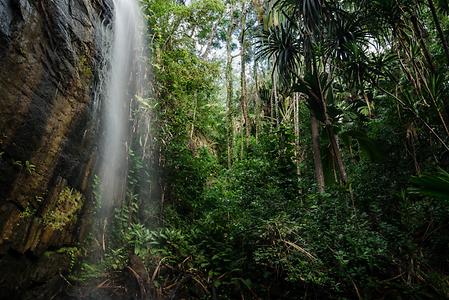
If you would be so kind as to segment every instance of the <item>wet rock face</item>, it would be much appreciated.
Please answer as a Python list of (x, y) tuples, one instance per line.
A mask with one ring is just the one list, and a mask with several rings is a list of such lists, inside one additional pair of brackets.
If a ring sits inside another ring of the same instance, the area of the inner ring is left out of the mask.
[[(105, 0), (0, 0), (0, 269), (0, 290), (7, 288), (26, 288), (27, 284), (34, 285), (50, 281), (52, 274), (38, 277), (39, 282), (30, 274), (43, 273), (36, 270), (42, 266), (38, 262), (44, 252), (76, 244), (80, 237), (79, 230), (83, 221), (79, 216), (85, 206), (94, 160), (97, 121), (93, 117), (93, 89), (96, 76), (95, 66), (98, 61), (98, 50), (95, 46), (96, 25), (109, 14), (110, 2)], [(9, 265), (19, 264), (22, 259), (27, 268), (16, 268), (23, 271), (18, 282), (11, 282), (11, 276), (2, 267), (7, 261)], [(81, 209), (67, 209), (72, 200)]]

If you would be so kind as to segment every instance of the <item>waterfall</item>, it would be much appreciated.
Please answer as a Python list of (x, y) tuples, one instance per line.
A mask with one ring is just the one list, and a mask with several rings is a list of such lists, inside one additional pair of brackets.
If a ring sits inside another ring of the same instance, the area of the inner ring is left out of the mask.
[(132, 136), (131, 123), (133, 116), (132, 107), (136, 96), (141, 96), (146, 89), (145, 85), (146, 79), (145, 23), (137, 0), (113, 0), (113, 7), (112, 34), (102, 34), (110, 37), (110, 42), (103, 42), (103, 47), (110, 49), (101, 49), (104, 57), (106, 67), (101, 68), (99, 76), (100, 81), (98, 94), (101, 99), (101, 115), (103, 134), (100, 145), (98, 171), (100, 182), (101, 203), (103, 217), (107, 217), (111, 214), (111, 210), (122, 202), (125, 196), (128, 170), (127, 158)]

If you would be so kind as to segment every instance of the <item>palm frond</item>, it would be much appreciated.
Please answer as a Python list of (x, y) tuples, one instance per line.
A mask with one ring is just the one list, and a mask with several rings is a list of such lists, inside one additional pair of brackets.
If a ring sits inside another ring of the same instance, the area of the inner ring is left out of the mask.
[(359, 48), (366, 47), (369, 43), (370, 34), (364, 20), (356, 14), (341, 13), (337, 15), (335, 20), (329, 24), (329, 38), (327, 42), (327, 53), (342, 61), (352, 59), (351, 54), (354, 45), (358, 45)]
[(408, 193), (431, 197), (436, 198), (443, 200), (449, 200), (449, 173), (444, 170), (440, 168), (435, 174), (427, 174), (425, 175), (412, 177), (411, 182), (412, 186), (408, 188)]
[(256, 54), (258, 59), (264, 57), (270, 59), (274, 62), (275, 71), (277, 71), (282, 81), (289, 82), (292, 78), (293, 74), (297, 74), (301, 61), (301, 56), (302, 44), (300, 36), (295, 31), (290, 22), (285, 22), (280, 24), (262, 32), (256, 45)]
[(309, 34), (318, 30), (321, 21), (323, 5), (323, 1), (317, 0), (277, 0), (273, 6), (281, 9), (286, 16), (294, 17), (298, 20), (301, 20), (301, 22), (304, 26), (304, 30)]

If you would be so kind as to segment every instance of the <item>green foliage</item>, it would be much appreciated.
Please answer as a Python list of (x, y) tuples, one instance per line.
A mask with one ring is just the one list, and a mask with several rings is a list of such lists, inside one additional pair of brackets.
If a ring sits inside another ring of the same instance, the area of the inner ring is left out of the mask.
[[(113, 241), (115, 245), (119, 245), (118, 249), (111, 248), (110, 257), (112, 259), (122, 252), (126, 250), (131, 250), (136, 255), (144, 259), (148, 253), (148, 246), (150, 235), (149, 229), (135, 220), (139, 207), (138, 207), (136, 195), (131, 194), (129, 197), (129, 204), (121, 207), (120, 209), (116, 209), (114, 219)], [(122, 263), (126, 262), (118, 255), (118, 260), (122, 260)], [(114, 266), (122, 265), (114, 261)]]
[(68, 257), (70, 262), (69, 267), (69, 271), (71, 271), (77, 262), (80, 254), (80, 249), (77, 247), (64, 247), (57, 250), (56, 253), (62, 254), (66, 254)]
[[(128, 257), (126, 249), (122, 247), (118, 247), (120, 248), (110, 248), (105, 254), (105, 255), (104, 259), (100, 265), (100, 270), (104, 269), (103, 270), (103, 272), (108, 271), (111, 269), (115, 271), (123, 270), (127, 263)], [(95, 269), (91, 270), (95, 272)]]
[(27, 160), (24, 165), (26, 172), (30, 175), (35, 171), (36, 167), (36, 166), (31, 163)]
[(129, 246), (134, 250), (134, 254), (141, 257), (141, 258), (145, 258), (148, 253), (148, 249), (150, 238), (150, 229), (146, 228), (141, 224), (131, 224), (129, 230), (124, 234), (124, 238)]
[[(447, 106), (447, 60), (429, 8), (422, 3), (406, 1), (305, 1), (279, 0), (260, 8), (269, 10), (262, 20), (264, 28), (252, 28), (258, 19), (250, 5), (247, 28), (239, 28), (238, 20), (243, 16), (239, 1), (199, 0), (185, 6), (182, 1), (144, 0), (143, 4), (150, 31), (154, 77), (154, 96), (140, 100), (152, 115), (151, 162), (140, 157), (138, 150), (130, 151), (127, 197), (123, 205), (116, 210), (108, 243), (99, 264), (82, 264), (85, 279), (123, 269), (131, 252), (143, 259), (152, 276), (154, 286), (171, 298), (222, 299), (376, 299), (447, 298), (449, 227), (449, 173), (441, 169), (433, 174), (428, 171), (448, 167)], [(247, 78), (249, 123), (244, 120), (241, 90), (233, 96), (226, 112), (220, 61), (205, 59), (204, 48), (217, 47), (228, 28), (235, 28), (229, 42), (234, 50), (237, 33), (251, 35), (245, 42), (257, 41), (259, 60), (256, 64), (251, 48), (242, 57), (258, 78)], [(310, 122), (310, 109), (319, 119), (319, 148), (326, 178), (325, 192), (317, 194)], [(348, 176), (348, 184), (339, 184), (336, 152), (331, 143), (334, 137)], [(448, 17), (439, 16), (445, 33), (449, 27)], [(439, 14), (448, 9), (444, 1), (438, 1)], [(231, 143), (227, 145), (228, 124), (232, 127)], [(100, 204), (101, 197), (94, 182), (94, 196)], [(228, 145), (233, 164), (227, 166)], [(251, 129), (246, 141), (245, 128)], [(142, 193), (143, 188), (151, 189), (151, 193)], [(299, 103), (293, 103), (295, 91)]]
[(99, 210), (99, 209), (101, 206), (102, 201), (101, 190), (100, 191), (101, 187), (100, 178), (96, 175), (94, 175), (92, 186), (92, 193), (94, 204), (95, 210)]
[(19, 216), (21, 218), (28, 218), (34, 216), (37, 210), (30, 205), (28, 205), (25, 209), (25, 210), (20, 213)]
[(104, 270), (100, 264), (95, 264), (84, 262), (83, 262), (76, 273), (71, 274), (70, 279), (75, 282), (88, 282), (94, 279), (103, 277), (105, 274)]
[(408, 193), (438, 198), (445, 201), (449, 200), (449, 173), (443, 170), (444, 169), (439, 169), (436, 174), (432, 174), (414, 177), (412, 177), (411, 182), (413, 186), (408, 188)]
[[(271, 279), (275, 277), (293, 290), (297, 289), (297, 283), (326, 287), (329, 292), (339, 293), (352, 287), (352, 281), (362, 284), (375, 279), (370, 275), (383, 270), (387, 256), (387, 243), (380, 234), (371, 229), (366, 215), (356, 212), (347, 205), (345, 198), (338, 194), (321, 196), (311, 195), (302, 201), (288, 201), (295, 198), (295, 189), (281, 191), (290, 184), (288, 177), (282, 172), (275, 172), (278, 163), (260, 158), (241, 162), (228, 171), (206, 191), (201, 209), (204, 212), (191, 223), (184, 223), (180, 229), (166, 229), (153, 233), (152, 250), (154, 254), (164, 258), (168, 264), (183, 264), (182, 268), (190, 268), (202, 282), (208, 282), (224, 297), (234, 297), (233, 290), (239, 289), (245, 293), (268, 291)], [(285, 297), (289, 299), (293, 296), (286, 293)]]
[(59, 230), (63, 229), (66, 225), (70, 223), (76, 218), (76, 214), (81, 208), (83, 204), (84, 200), (82, 194), (78, 191), (74, 189), (69, 187), (65, 187), (59, 194), (57, 199), (56, 206), (54, 210), (48, 211), (42, 216), (42, 222), (46, 225)]
[(15, 160), (11, 163), (13, 163), (13, 165), (17, 166), (21, 169), (23, 169), (30, 175), (32, 175), (34, 171), (35, 173), (36, 166), (29, 161), (27, 160), (23, 162), (19, 160)]
[(79, 63), (80, 73), (87, 79), (85, 80), (90, 80), (93, 76), (93, 74), (91, 64), (88, 57), (86, 56), (81, 56), (79, 59)]

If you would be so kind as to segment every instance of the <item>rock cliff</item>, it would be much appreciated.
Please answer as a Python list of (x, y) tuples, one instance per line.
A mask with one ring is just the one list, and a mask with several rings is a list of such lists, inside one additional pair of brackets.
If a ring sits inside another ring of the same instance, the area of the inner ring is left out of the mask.
[(83, 217), (89, 202), (88, 192), (95, 160), (96, 139), (98, 123), (94, 115), (93, 93), (99, 56), (95, 38), (99, 24), (110, 16), (110, 3), (105, 0), (0, 0), (0, 271), (0, 299), (42, 298), (49, 299), (62, 287), (63, 272), (70, 267), (70, 251), (63, 251), (75, 245), (82, 236), (86, 221)]

